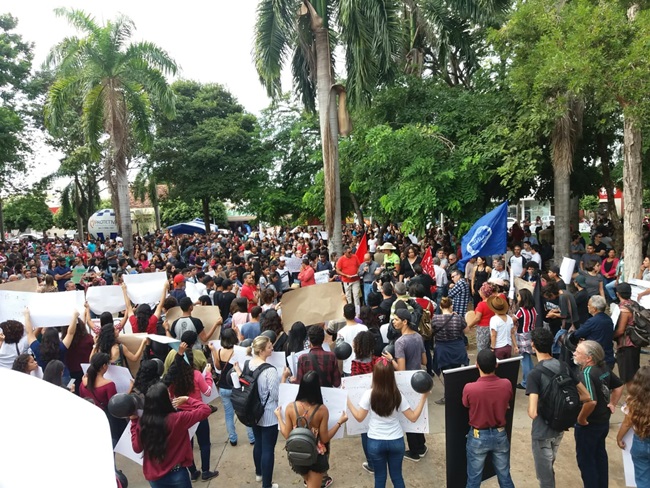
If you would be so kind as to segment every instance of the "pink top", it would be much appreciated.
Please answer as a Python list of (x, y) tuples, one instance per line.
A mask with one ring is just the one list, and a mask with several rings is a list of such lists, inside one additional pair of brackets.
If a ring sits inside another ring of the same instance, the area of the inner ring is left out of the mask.
[(302, 287), (314, 285), (316, 284), (314, 276), (315, 272), (311, 266), (306, 266), (298, 275), (298, 279), (300, 282)]
[[(212, 374), (206, 372), (204, 376), (199, 370), (193, 370), (194, 378), (195, 389), (188, 395), (189, 397), (202, 402), (201, 394), (208, 396), (211, 394), (211, 391), (213, 384)], [(169, 388), (170, 393), (174, 398), (174, 388), (172, 384)]]

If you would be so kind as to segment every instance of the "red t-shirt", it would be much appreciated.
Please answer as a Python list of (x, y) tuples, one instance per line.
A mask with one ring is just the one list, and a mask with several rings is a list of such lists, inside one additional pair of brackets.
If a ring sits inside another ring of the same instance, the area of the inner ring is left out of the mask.
[(477, 326), (482, 327), (488, 327), (491, 319), (495, 314), (488, 306), (486, 301), (480, 301), (474, 311), (482, 314), (481, 318), (477, 325)]
[(257, 290), (256, 286), (247, 285), (243, 285), (242, 287), (240, 296), (246, 298), (248, 301), (248, 312), (250, 313), (257, 304), (255, 299), (255, 295), (254, 295)]
[[(152, 334), (156, 334), (157, 330), (158, 317), (154, 313), (149, 319), (147, 327), (146, 333)], [(137, 324), (137, 319), (135, 315), (133, 315), (128, 319), (132, 327), (133, 333), (137, 333), (139, 332)]]
[(354, 278), (349, 278), (345, 276), (341, 276), (341, 281), (348, 283), (359, 281), (358, 270), (359, 272), (360, 263), (356, 255), (352, 253), (349, 259), (344, 255), (339, 258), (336, 265), (336, 268), (346, 275), (352, 275)]
[(469, 425), (477, 429), (482, 429), (498, 427), (504, 427), (506, 424), (506, 413), (509, 407), (509, 403), (513, 395), (513, 390), (511, 382), (506, 379), (497, 377), (495, 374), (481, 377), (475, 382), (466, 384), (463, 390), (462, 402), (465, 407), (469, 408)]

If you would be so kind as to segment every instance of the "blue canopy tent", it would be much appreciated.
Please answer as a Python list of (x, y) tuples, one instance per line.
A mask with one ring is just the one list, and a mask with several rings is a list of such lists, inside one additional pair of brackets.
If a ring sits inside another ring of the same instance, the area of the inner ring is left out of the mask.
[[(205, 225), (202, 219), (197, 218), (189, 222), (181, 223), (177, 224), (167, 227), (168, 230), (171, 230), (174, 235), (185, 234), (195, 234), (193, 233), (205, 234)], [(218, 226), (210, 223), (210, 228), (212, 232), (218, 232)]]

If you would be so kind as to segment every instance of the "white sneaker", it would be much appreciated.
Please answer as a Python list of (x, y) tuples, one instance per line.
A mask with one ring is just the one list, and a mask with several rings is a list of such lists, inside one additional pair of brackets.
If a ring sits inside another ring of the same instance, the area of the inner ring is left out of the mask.
[(255, 476), (256, 482), (261, 482), (262, 480), (262, 476), (258, 475)]
[(272, 488), (279, 488), (279, 485), (277, 483), (273, 483), (272, 486)]

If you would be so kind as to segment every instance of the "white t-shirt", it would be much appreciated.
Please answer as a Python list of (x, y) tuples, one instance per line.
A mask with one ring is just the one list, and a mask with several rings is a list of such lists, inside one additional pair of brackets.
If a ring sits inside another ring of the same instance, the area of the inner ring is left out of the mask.
[(542, 261), (540, 253), (535, 253), (531, 255), (531, 260), (537, 263), (541, 269), (542, 263)]
[(375, 238), (371, 239), (370, 238), (367, 242), (368, 246), (368, 249), (370, 253), (374, 253), (376, 252), (377, 244), (377, 239)]
[(21, 354), (25, 352), (29, 348), (29, 343), (27, 335), (24, 335), (17, 343), (7, 344), (5, 341), (0, 348), (0, 367), (11, 369), (13, 365), (14, 360)]
[(389, 417), (382, 417), (376, 414), (371, 408), (370, 397), (371, 399), (371, 389), (364, 392), (359, 403), (359, 407), (367, 411), (369, 416), (369, 422), (368, 437), (377, 440), (395, 440), (403, 437), (404, 433), (399, 420), (399, 413), (411, 408), (403, 395), (398, 409), (394, 411)]
[[(346, 325), (339, 330), (337, 334), (344, 341), (353, 346), (354, 339), (358, 333), (368, 330), (367, 326), (362, 324), (356, 324), (354, 325)], [(353, 349), (351, 356), (347, 359), (343, 361), (343, 372), (347, 374), (351, 374), (351, 363), (355, 358), (355, 354)]]
[(517, 256), (513, 255), (510, 259), (510, 265), (512, 270), (515, 277), (521, 276), (524, 270), (523, 265), (524, 259), (526, 259), (523, 255)]
[(490, 320), (490, 325), (489, 323), (490, 330), (495, 330), (497, 334), (495, 348), (503, 347), (507, 345), (512, 345), (511, 338), (511, 330), (514, 325), (511, 317), (507, 316), (505, 323), (499, 316), (495, 315)]

